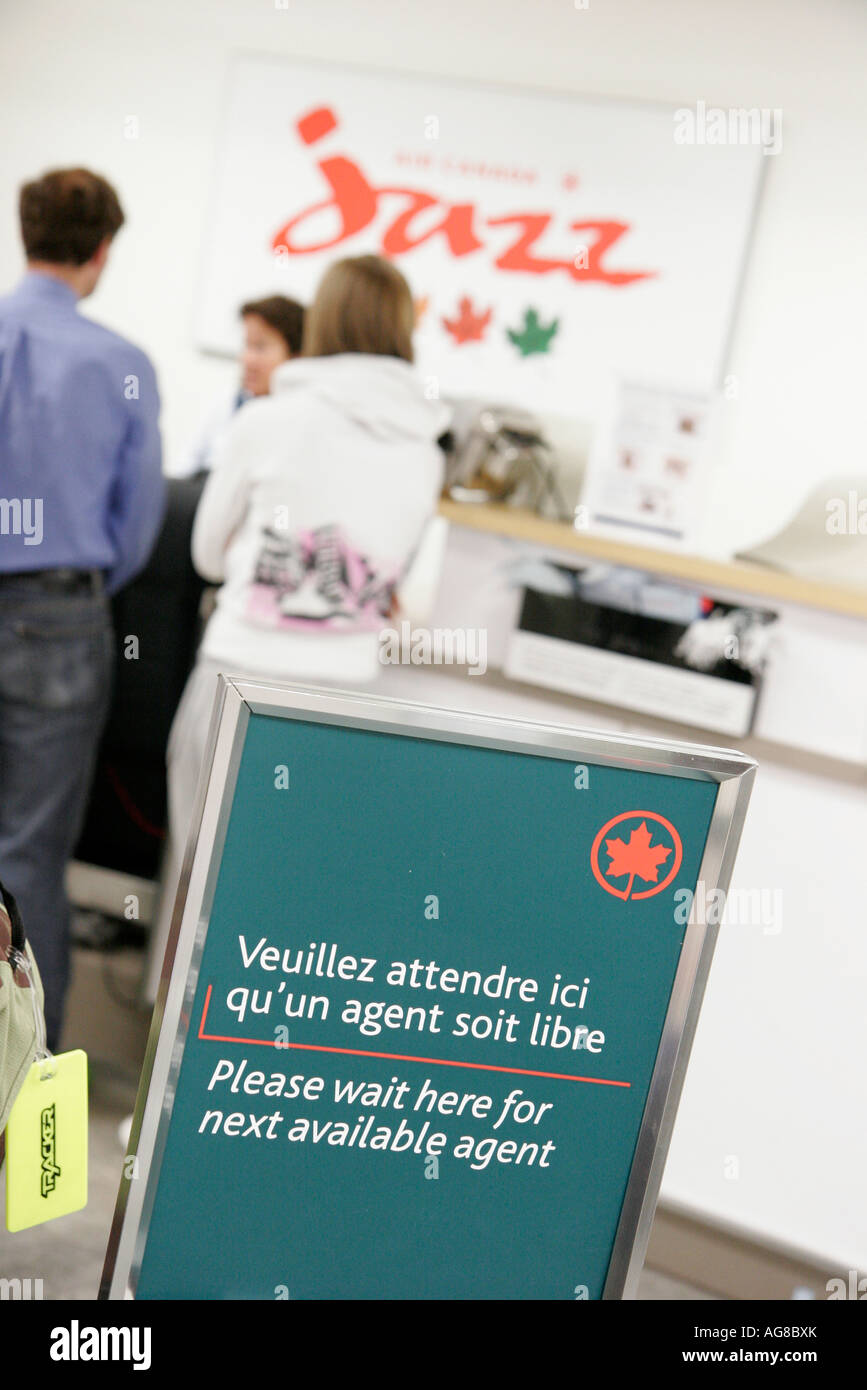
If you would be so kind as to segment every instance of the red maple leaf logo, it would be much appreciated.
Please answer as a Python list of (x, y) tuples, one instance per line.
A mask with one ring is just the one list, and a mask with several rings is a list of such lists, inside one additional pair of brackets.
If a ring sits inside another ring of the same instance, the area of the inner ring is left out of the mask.
[(492, 316), (492, 307), (480, 314), (475, 313), (471, 299), (465, 295), (459, 302), (457, 316), (452, 319), (442, 318), (443, 325), (452, 336), (457, 344), (483, 340)]
[(630, 876), (624, 896), (628, 898), (636, 875), (647, 882), (658, 883), (658, 868), (671, 853), (671, 848), (660, 844), (652, 845), (652, 836), (647, 827), (646, 821), (642, 821), (640, 826), (632, 830), (628, 843), (619, 838), (605, 840), (606, 851), (612, 860), (606, 872), (609, 877)]

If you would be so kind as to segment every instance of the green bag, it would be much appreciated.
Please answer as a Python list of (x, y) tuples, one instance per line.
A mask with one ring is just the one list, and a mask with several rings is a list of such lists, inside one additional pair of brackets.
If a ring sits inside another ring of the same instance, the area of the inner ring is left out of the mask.
[(0, 1137), (4, 1132), (10, 1111), (32, 1063), (45, 1048), (44, 998), (42, 984), (33, 954), (25, 939), (23, 926), (14, 897), (0, 883)]

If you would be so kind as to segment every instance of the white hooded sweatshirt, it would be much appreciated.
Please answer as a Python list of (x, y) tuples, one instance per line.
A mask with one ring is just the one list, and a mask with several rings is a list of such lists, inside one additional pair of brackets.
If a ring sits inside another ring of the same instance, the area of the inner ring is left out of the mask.
[(427, 400), (412, 366), (401, 359), (362, 353), (292, 360), (274, 371), (271, 396), (245, 404), (230, 426), (200, 502), (193, 531), (193, 562), (210, 582), (224, 581), (202, 642), (201, 655), (219, 663), (225, 671), (254, 672), (277, 679), (371, 680), (378, 672), (378, 631), (388, 626), (393, 595), (438, 501), (444, 463), (436, 440), (448, 426), (449, 412), (440, 402)]

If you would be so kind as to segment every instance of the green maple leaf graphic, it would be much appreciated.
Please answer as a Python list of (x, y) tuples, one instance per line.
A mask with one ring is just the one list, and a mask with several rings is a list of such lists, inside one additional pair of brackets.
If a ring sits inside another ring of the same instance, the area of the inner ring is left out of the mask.
[(523, 357), (535, 353), (542, 353), (550, 351), (551, 342), (559, 328), (559, 319), (554, 319), (547, 325), (542, 325), (539, 320), (539, 315), (535, 308), (530, 307), (525, 310), (523, 326), (520, 330), (507, 329), (507, 336)]

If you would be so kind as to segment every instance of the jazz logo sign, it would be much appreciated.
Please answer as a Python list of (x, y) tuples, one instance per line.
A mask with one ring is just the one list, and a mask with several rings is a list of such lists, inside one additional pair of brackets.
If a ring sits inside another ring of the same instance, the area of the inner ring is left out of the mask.
[[(451, 202), (422, 189), (390, 184), (376, 187), (364, 173), (360, 161), (339, 153), (320, 158), (316, 164), (329, 190), (327, 196), (296, 213), (274, 235), (271, 248), (278, 257), (297, 257), (334, 249), (371, 226), (383, 210), (379, 250), (384, 257), (397, 257), (435, 238), (455, 260), (485, 249), (489, 229), (494, 233), (493, 264), (498, 270), (543, 275), (559, 273), (576, 282), (595, 282), (618, 288), (656, 276), (655, 269), (612, 269), (607, 259), (609, 252), (630, 229), (629, 222), (595, 219), (568, 222), (568, 231), (581, 235), (581, 254), (570, 257), (545, 255), (537, 246), (555, 217), (550, 211), (517, 211), (486, 218), (472, 201)], [(338, 120), (330, 106), (318, 106), (296, 121), (296, 132), (305, 146), (314, 146), (338, 129)], [(324, 217), (333, 216), (337, 225), (322, 239), (305, 239), (305, 231)], [(507, 238), (496, 238), (500, 228), (512, 230)]]

